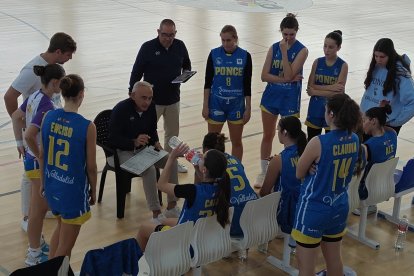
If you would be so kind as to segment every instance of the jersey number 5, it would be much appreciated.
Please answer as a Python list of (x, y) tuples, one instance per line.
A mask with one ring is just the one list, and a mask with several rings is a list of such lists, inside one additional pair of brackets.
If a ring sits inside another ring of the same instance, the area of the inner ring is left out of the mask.
[(48, 161), (48, 165), (55, 166), (65, 171), (69, 170), (68, 169), (68, 165), (66, 164), (62, 164), (61, 161), (61, 156), (68, 156), (69, 152), (69, 143), (67, 140), (61, 139), (60, 138), (56, 140), (56, 145), (62, 147), (63, 145), (63, 150), (59, 150), (55, 152), (55, 137), (49, 135)]
[[(238, 170), (237, 167), (228, 167), (226, 170), (228, 174), (230, 179), (237, 179), (237, 180), (239, 184), (238, 186), (234, 186), (234, 190), (237, 191), (243, 190), (245, 187), (245, 182), (243, 178), (238, 174), (237, 173)], [(237, 174), (233, 174), (234, 171)]]

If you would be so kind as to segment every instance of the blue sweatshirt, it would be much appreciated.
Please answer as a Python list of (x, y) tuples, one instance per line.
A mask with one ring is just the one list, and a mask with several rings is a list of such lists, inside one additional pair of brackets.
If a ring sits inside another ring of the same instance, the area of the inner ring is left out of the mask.
[[(384, 67), (376, 67), (373, 72), (373, 77), (370, 85), (366, 90), (362, 98), (360, 106), (362, 111), (365, 112), (370, 108), (379, 106), (382, 100), (390, 101), (389, 102), (392, 108), (392, 113), (388, 117), (387, 125), (394, 127), (401, 126), (410, 120), (414, 115), (414, 84), (413, 79), (409, 71), (406, 70), (400, 62), (397, 62), (397, 77), (399, 80), (399, 84), (397, 84), (398, 92), (390, 91), (385, 97), (383, 94), (383, 85), (389, 71)], [(410, 62), (409, 58), (405, 55), (403, 55), (404, 60), (409, 64)]]

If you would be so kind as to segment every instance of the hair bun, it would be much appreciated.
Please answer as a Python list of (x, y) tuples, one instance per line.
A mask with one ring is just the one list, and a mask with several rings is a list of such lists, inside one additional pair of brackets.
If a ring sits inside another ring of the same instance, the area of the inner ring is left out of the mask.
[(342, 31), (340, 30), (335, 30), (332, 32), (337, 33), (342, 36)]
[(63, 90), (68, 90), (70, 89), (72, 85), (72, 79), (66, 76), (63, 78), (62, 79), (60, 83), (60, 88)]
[(295, 14), (291, 13), (287, 13), (286, 17), (291, 17), (295, 18), (297, 16)]
[(386, 114), (391, 114), (392, 112), (392, 108), (390, 104), (388, 103), (383, 106), (383, 107), (385, 111)]
[(33, 67), (33, 71), (35, 74), (35, 75), (39, 76), (43, 76), (45, 74), (46, 68), (45, 66), (38, 65), (34, 65)]

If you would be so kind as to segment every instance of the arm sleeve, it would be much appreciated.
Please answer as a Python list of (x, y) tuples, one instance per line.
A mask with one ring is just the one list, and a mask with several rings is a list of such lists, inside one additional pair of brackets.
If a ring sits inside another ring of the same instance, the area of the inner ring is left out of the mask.
[(31, 69), (27, 68), (23, 68), (22, 70), (17, 77), (13, 82), (11, 85), (14, 89), (23, 94), (25, 98), (29, 96), (29, 94), (28, 94), (32, 89), (32, 87), (36, 84), (38, 76), (36, 76), (33, 72), (31, 67)]
[(392, 125), (401, 126), (410, 120), (414, 115), (414, 82), (410, 74), (407, 76), (401, 76), (399, 86), (398, 92), (400, 100), (402, 107), (402, 109), (398, 117), (394, 119), (394, 122), (392, 122)]
[(251, 89), (252, 71), (252, 59), (250, 53), (247, 53), (247, 60), (243, 76), (243, 82), (244, 96), (251, 96)]
[(22, 104), (19, 108), (19, 109), (25, 113), (26, 113), (27, 104), (28, 102), (28, 97)]
[(188, 51), (184, 43), (183, 42), (183, 47), (184, 57), (183, 62), (182, 69), (185, 70), (191, 71), (191, 60), (190, 60)]
[(214, 69), (212, 57), (211, 51), (210, 53), (207, 60), (206, 68), (204, 89), (211, 89), (212, 84), (214, 75)]
[(141, 80), (142, 77), (144, 73), (145, 63), (144, 55), (145, 56), (144, 51), (145, 53), (144, 44), (140, 49), (138, 53), (134, 64), (132, 70), (129, 83), (129, 92), (131, 92), (134, 85), (137, 81)]
[(135, 145), (133, 140), (127, 138), (122, 136), (123, 130), (123, 122), (127, 122), (127, 120), (123, 119), (125, 117), (123, 116), (125, 111), (120, 110), (120, 108), (116, 106), (113, 110), (111, 114), (111, 116), (109, 124), (109, 136), (108, 140), (111, 145), (116, 148), (123, 150), (127, 150), (131, 151), (134, 150)]
[(176, 197), (179, 198), (184, 198), (188, 201), (187, 202), (188, 207), (191, 207), (193, 205), (196, 195), (196, 189), (195, 185), (191, 184), (186, 184), (182, 185), (176, 185), (174, 188), (174, 192)]

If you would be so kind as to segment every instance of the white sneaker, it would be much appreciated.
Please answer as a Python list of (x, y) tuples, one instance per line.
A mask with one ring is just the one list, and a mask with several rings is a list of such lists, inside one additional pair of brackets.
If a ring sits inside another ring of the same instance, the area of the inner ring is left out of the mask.
[(22, 230), (26, 232), (27, 232), (28, 226), (28, 218), (26, 217), (24, 218), (23, 218), (20, 224)]
[(47, 219), (51, 219), (55, 218), (55, 215), (53, 215), (52, 211), (48, 210), (45, 215), (46, 220)]
[(178, 163), (177, 166), (177, 171), (180, 173), (187, 173), (188, 171), (187, 167), (185, 165)]
[(173, 207), (175, 208), (170, 209), (166, 209), (163, 213), (163, 215), (167, 218), (177, 218), (179, 217), (181, 213), (181, 209), (177, 206)]
[(33, 266), (47, 261), (48, 260), (48, 256), (44, 254), (42, 253), (44, 252), (40, 252), (37, 256), (33, 256), (33, 254), (29, 252), (28, 252), (25, 260), (25, 264), (28, 266)]
[(262, 173), (258, 174), (255, 181), (254, 188), (260, 188), (262, 187), (265, 176), (265, 173)]
[(160, 214), (159, 214), (157, 218), (152, 218), (151, 217), (150, 222), (156, 225), (164, 224), (163, 223), (163, 222), (166, 218), (164, 214), (162, 213)]

